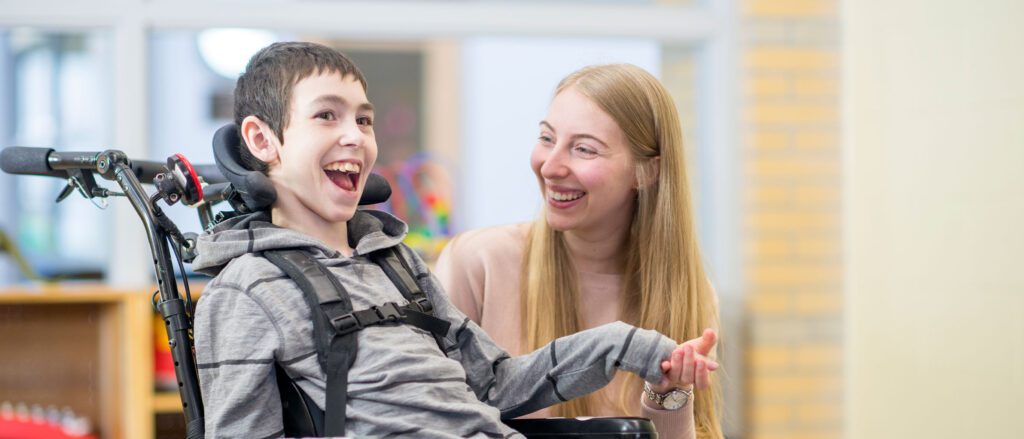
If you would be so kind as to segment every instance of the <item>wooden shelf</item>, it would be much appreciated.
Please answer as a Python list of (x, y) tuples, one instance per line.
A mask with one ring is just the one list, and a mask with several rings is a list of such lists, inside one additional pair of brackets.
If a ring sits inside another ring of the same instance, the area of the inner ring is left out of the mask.
[(175, 392), (155, 392), (153, 399), (153, 412), (159, 414), (167, 413), (168, 414), (175, 413), (182, 414), (183, 412), (182, 404), (180, 395)]
[(69, 407), (92, 420), (94, 433), (103, 439), (129, 439), (153, 437), (153, 352), (151, 292), (140, 290), (120, 290), (97, 284), (69, 284), (8, 287), (0, 290), (0, 354), (7, 367), (0, 368), (0, 394), (7, 400)]
[(0, 289), (0, 304), (16, 304), (79, 303), (118, 303), (123, 301), (126, 294), (139, 295), (143, 294), (134, 290), (118, 290), (100, 285), (91, 284), (44, 284), (36, 286), (18, 286)]
[[(0, 287), (0, 355), (6, 367), (0, 368), (0, 399), (69, 407), (93, 421), (95, 433), (102, 439), (123, 439), (152, 438), (161, 428), (155, 421), (158, 414), (170, 419), (182, 414), (180, 395), (172, 391), (154, 391), (154, 346), (157, 314), (151, 303), (154, 288), (125, 290), (94, 283), (59, 283)], [(206, 282), (192, 282), (192, 298), (197, 300)]]

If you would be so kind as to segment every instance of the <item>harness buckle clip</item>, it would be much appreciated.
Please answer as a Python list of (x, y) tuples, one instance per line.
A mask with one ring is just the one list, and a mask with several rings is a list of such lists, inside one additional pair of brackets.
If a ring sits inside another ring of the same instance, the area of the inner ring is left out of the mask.
[(354, 314), (350, 313), (332, 320), (337, 331), (338, 331), (338, 335), (345, 335), (359, 330), (363, 328), (363, 325), (359, 321)]
[(382, 320), (388, 322), (396, 322), (405, 317), (404, 313), (400, 309), (395, 302), (388, 302), (379, 306), (374, 306), (373, 309)]

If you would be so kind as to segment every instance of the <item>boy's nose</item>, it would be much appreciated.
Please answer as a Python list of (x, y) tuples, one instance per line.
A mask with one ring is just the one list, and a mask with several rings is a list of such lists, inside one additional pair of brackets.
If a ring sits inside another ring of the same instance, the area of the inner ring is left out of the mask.
[(341, 146), (358, 147), (362, 146), (365, 141), (366, 135), (360, 127), (355, 121), (351, 121), (342, 125), (339, 134), (338, 142)]

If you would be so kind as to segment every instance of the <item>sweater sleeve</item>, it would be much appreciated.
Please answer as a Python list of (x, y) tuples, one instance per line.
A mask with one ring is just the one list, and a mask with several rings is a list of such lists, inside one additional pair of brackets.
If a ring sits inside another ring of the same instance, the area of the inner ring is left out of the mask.
[(205, 412), (205, 432), (207, 438), (248, 437), (269, 438), (283, 436), (282, 413), (274, 369), (275, 354), (281, 343), (281, 336), (264, 308), (238, 286), (211, 283), (204, 292), (197, 305), (194, 330), (197, 363)]
[(649, 406), (646, 401), (647, 397), (641, 393), (638, 403), (641, 409), (640, 416), (649, 419), (654, 423), (660, 438), (671, 439), (691, 439), (696, 437), (695, 432), (694, 415), (693, 410), (694, 404), (691, 400), (685, 407), (674, 411), (654, 408)]

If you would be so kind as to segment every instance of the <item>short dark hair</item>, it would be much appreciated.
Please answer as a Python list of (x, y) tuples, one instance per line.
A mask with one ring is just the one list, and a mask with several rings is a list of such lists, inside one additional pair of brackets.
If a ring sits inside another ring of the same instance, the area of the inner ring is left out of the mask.
[[(356, 65), (344, 54), (332, 48), (320, 44), (308, 42), (278, 42), (265, 47), (251, 57), (245, 70), (238, 78), (234, 92), (234, 117), (239, 129), (244, 118), (252, 114), (268, 124), (280, 141), (284, 143), (283, 132), (289, 122), (291, 91), (299, 81), (315, 74), (326, 73), (339, 73), (342, 77), (351, 75), (362, 84), (364, 91), (367, 87), (366, 79)], [(266, 172), (267, 165), (252, 155), (244, 143), (244, 137), (239, 147), (243, 166), (255, 171)]]

